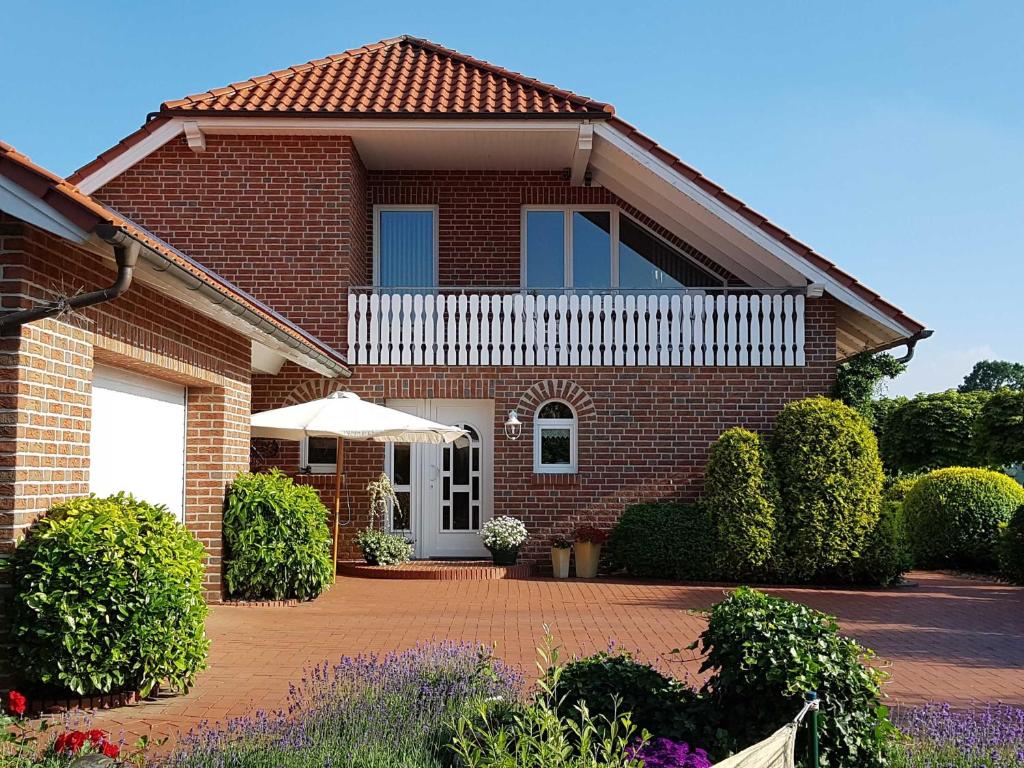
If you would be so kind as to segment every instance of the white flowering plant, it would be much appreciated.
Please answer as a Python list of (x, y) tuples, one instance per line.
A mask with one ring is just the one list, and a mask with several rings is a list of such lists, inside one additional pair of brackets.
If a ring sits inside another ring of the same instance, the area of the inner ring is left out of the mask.
[(480, 534), (486, 547), (492, 550), (516, 550), (529, 539), (527, 529), (521, 520), (510, 516), (500, 516), (484, 522)]

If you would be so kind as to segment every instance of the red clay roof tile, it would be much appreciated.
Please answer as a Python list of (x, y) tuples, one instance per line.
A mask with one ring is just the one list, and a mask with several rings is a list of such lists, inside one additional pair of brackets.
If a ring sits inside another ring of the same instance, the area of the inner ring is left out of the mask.
[(585, 115), (608, 116), (614, 112), (612, 107), (419, 38), (402, 36), (351, 50), (162, 104), (161, 113), (224, 112), (235, 114), (292, 113), (353, 116), (435, 115), (440, 116)]

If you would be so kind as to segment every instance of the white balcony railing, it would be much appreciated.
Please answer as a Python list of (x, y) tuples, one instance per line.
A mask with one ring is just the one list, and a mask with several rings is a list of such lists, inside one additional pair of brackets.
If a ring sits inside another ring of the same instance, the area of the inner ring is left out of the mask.
[(354, 364), (419, 366), (528, 365), (555, 366), (804, 366), (804, 295), (788, 293), (726, 292), (685, 292), (646, 294), (615, 292), (583, 294), (568, 292), (540, 294), (472, 289), (409, 290), (386, 288), (353, 288), (348, 301), (348, 357)]

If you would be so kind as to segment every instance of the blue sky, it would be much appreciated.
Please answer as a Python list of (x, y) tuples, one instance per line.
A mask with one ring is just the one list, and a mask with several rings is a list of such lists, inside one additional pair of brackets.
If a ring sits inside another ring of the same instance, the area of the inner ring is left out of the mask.
[(615, 105), (620, 114), (720, 184), (933, 328), (936, 336), (921, 345), (909, 372), (889, 388), (892, 394), (954, 387), (979, 357), (1024, 360), (1022, 289), (1024, 255), (1024, 6), (1022, 2), (785, 2), (561, 3), (327, 2), (185, 2), (172, 3), (44, 2), (10, 4), (5, 10), (0, 55), (5, 84), (0, 95), (0, 137), (56, 172), (67, 174), (136, 128), (161, 102), (398, 34), (418, 35)]

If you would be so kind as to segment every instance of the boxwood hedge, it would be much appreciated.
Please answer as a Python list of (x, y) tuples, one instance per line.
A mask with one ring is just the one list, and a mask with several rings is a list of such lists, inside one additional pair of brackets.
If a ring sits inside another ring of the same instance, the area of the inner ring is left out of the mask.
[(702, 506), (670, 502), (656, 502), (628, 506), (611, 534), (606, 549), (608, 563), (615, 568), (624, 568), (631, 576), (688, 580), (699, 580), (712, 578), (715, 547), (713, 530), (706, 511)]

